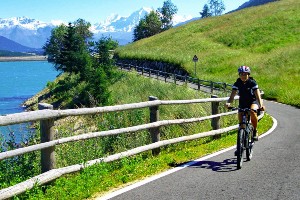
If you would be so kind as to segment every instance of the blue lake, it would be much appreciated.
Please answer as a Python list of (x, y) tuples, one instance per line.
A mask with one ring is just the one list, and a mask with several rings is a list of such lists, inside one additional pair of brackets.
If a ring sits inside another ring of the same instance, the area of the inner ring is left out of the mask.
[[(54, 69), (53, 64), (51, 64), (46, 61), (19, 61), (17, 62), (0, 62), (0, 115), (23, 112), (25, 111), (22, 106), (23, 102), (37, 93), (46, 87), (47, 82), (54, 80), (59, 73)], [(24, 131), (21, 132), (20, 125), (16, 126), (12, 126), (0, 127), (0, 133), (6, 137), (8, 133), (13, 131), (15, 134), (18, 141), (22, 138), (21, 134), (24, 135)]]

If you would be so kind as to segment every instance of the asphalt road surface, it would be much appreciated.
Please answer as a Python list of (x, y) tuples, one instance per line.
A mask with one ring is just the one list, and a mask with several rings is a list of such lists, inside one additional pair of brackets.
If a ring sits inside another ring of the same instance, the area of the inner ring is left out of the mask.
[(267, 112), (277, 120), (278, 124), (274, 131), (262, 138), (255, 144), (253, 159), (249, 162), (244, 162), (242, 169), (237, 170), (236, 165), (236, 158), (234, 155), (234, 148), (230, 148), (215, 156), (202, 159), (190, 166), (177, 168), (174, 172), (153, 180), (139, 186), (131, 186), (133, 189), (124, 189), (97, 199), (130, 200), (179, 200), (220, 199), (224, 200), (229, 199), (241, 199), (245, 200), (249, 199), (270, 200), (300, 200), (300, 110), (291, 106), (265, 101)]

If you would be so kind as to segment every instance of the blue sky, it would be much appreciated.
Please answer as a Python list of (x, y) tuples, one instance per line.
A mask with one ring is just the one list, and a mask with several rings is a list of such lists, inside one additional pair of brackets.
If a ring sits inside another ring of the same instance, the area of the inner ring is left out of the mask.
[[(61, 20), (65, 22), (72, 22), (80, 18), (92, 23), (92, 24), (103, 21), (112, 14), (118, 14), (122, 16), (128, 16), (133, 12), (143, 7), (147, 7), (155, 9), (163, 6), (164, 0), (2, 0), (0, 7), (0, 18), (20, 17), (24, 16), (45, 22), (49, 22), (52, 20)], [(202, 11), (204, 5), (209, 1), (207, 0), (170, 0), (178, 7), (178, 15), (190, 15), (193, 17), (200, 17), (199, 12)], [(250, 0), (223, 0), (226, 7), (226, 12), (235, 9), (242, 4)]]

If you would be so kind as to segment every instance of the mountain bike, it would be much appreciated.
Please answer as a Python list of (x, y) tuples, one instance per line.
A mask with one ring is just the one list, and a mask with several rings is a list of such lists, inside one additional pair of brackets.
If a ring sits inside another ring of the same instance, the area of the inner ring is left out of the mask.
[(243, 159), (244, 151), (246, 151), (246, 157), (247, 161), (250, 161), (252, 157), (253, 153), (254, 139), (253, 131), (254, 129), (251, 123), (250, 122), (250, 115), (251, 109), (255, 112), (257, 112), (258, 111), (249, 108), (243, 108), (245, 109), (240, 108), (230, 107), (227, 109), (236, 110), (237, 110), (242, 113), (242, 121), (239, 127), (237, 137), (237, 148), (236, 152), (237, 160), (237, 169), (241, 169), (243, 163)]

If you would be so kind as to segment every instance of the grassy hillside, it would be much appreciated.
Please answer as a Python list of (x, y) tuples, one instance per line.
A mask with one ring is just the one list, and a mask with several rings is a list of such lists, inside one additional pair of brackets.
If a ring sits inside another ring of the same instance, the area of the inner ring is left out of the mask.
[(233, 83), (237, 77), (237, 67), (241, 65), (247, 65), (251, 67), (252, 71), (252, 76), (257, 80), (259, 85), (265, 92), (265, 98), (270, 99), (274, 99), (280, 102), (293, 105), (300, 107), (300, 91), (298, 87), (300, 83), (300, 1), (296, 0), (282, 0), (265, 5), (251, 8), (220, 16), (194, 21), (183, 26), (177, 27), (152, 37), (118, 48), (116, 52), (120, 58), (155, 60), (168, 62), (179, 65), (186, 69), (192, 75), (195, 67), (192, 59), (194, 55), (198, 55), (199, 61), (197, 64), (197, 77), (203, 79)]

